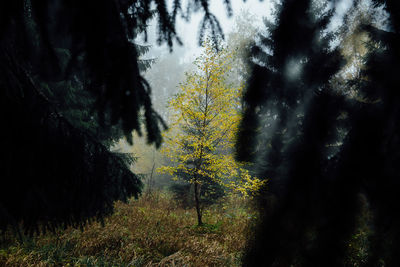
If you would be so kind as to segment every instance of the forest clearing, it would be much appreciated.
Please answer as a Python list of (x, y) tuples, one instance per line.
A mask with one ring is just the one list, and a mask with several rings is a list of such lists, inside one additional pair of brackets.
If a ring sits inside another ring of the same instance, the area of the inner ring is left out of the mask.
[(400, 26), (400, 1), (393, 0), (45, 0), (0, 0), (0, 156), (0, 266), (144, 266), (342, 267), (400, 267)]
[(132, 199), (129, 203), (116, 202), (114, 214), (104, 219), (104, 226), (99, 222), (88, 224), (81, 229), (69, 228), (64, 230), (58, 229), (53, 233), (49, 232), (44, 235), (31, 237), (25, 236), (23, 242), (16, 240), (14, 235), (7, 235), (0, 250), (0, 266), (133, 266), (137, 267), (146, 266), (240, 266), (242, 253), (246, 243), (247, 236), (252, 232), (251, 228), (257, 220), (257, 213), (247, 201), (233, 196), (224, 199), (207, 210), (204, 215), (205, 224), (197, 227), (195, 210), (183, 208), (167, 194), (155, 191), (150, 195), (145, 195), (136, 200)]

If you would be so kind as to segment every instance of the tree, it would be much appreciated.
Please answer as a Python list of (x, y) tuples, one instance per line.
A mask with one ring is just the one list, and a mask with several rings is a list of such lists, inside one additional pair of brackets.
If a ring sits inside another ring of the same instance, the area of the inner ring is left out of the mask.
[[(398, 91), (400, 80), (398, 74), (400, 66), (400, 2), (389, 0), (384, 1), (374, 0), (370, 8), (381, 8), (387, 13), (388, 27), (380, 28), (373, 22), (364, 25), (363, 29), (367, 30), (371, 39), (368, 45), (369, 51), (364, 59), (365, 65), (360, 74), (362, 79), (353, 80), (360, 92), (361, 97), (366, 100), (364, 105), (358, 107), (351, 118), (353, 127), (349, 133), (349, 140), (345, 145), (349, 156), (357, 155), (352, 163), (363, 167), (356, 170), (354, 174), (360, 181), (359, 185), (366, 193), (367, 199), (370, 204), (373, 218), (372, 225), (374, 231), (370, 239), (371, 248), (367, 263), (371, 266), (378, 266), (383, 262), (385, 266), (396, 266), (400, 264), (399, 251), (400, 253), (399, 205), (397, 199), (399, 192), (398, 184), (399, 180), (400, 146), (400, 129), (397, 122), (400, 117), (398, 106), (400, 99)], [(370, 155), (364, 155), (367, 150)], [(362, 134), (368, 131), (368, 135)], [(368, 142), (368, 146), (362, 145)]]
[[(1, 120), (6, 129), (1, 133), (0, 144), (3, 150), (0, 169), (2, 180), (0, 191), (0, 229), (5, 229), (11, 225), (16, 226), (20, 224), (29, 231), (38, 231), (39, 225), (46, 229), (58, 226), (77, 225), (93, 218), (101, 218), (112, 211), (113, 200), (124, 200), (140, 192), (141, 182), (126, 166), (123, 159), (110, 152), (105, 144), (94, 138), (90, 119), (88, 124), (69, 121), (73, 116), (64, 112), (72, 108), (58, 106), (47, 97), (56, 91), (56, 83), (65, 81), (74, 83), (74, 77), (78, 72), (85, 98), (93, 100), (94, 118), (99, 120), (93, 124), (114, 126), (130, 140), (132, 130), (141, 133), (143, 123), (146, 129), (148, 141), (159, 146), (161, 141), (162, 120), (152, 107), (150, 86), (140, 74), (139, 57), (139, 47), (134, 44), (133, 39), (147, 24), (155, 13), (158, 19), (159, 43), (166, 42), (172, 48), (173, 39), (179, 41), (175, 29), (175, 18), (182, 13), (183, 6), (180, 1), (175, 1), (172, 13), (168, 12), (165, 1), (80, 1), (60, 0), (54, 1), (18, 0), (0, 2), (0, 76)], [(215, 17), (208, 10), (208, 1), (194, 1), (188, 3), (188, 8), (195, 6), (204, 12), (203, 29), (208, 25), (217, 36), (219, 26)], [(67, 65), (61, 59), (60, 50), (69, 52)]]
[(329, 49), (329, 44), (334, 36), (325, 30), (329, 22), (330, 14), (324, 5), (318, 6), (318, 2), (303, 0), (286, 0), (276, 6), (276, 19), (266, 22), (267, 34), (262, 36), (258, 46), (253, 47), (252, 54), (255, 59), (244, 97), (244, 109), (237, 146), (239, 158), (243, 160), (252, 160), (258, 167), (258, 175), (269, 179), (268, 191), (264, 190), (261, 195), (259, 201), (263, 221), (249, 246), (244, 261), (246, 266), (262, 265), (267, 266), (288, 266), (292, 265), (315, 266), (320, 259), (325, 264), (323, 257), (329, 258), (329, 253), (341, 253), (337, 250), (329, 251), (318, 242), (326, 237), (320, 232), (316, 233), (312, 230), (322, 226), (318, 224), (325, 222), (324, 212), (338, 210), (322, 208), (326, 196), (330, 196), (330, 192), (322, 191), (326, 188), (318, 186), (326, 181), (322, 177), (326, 172), (326, 167), (332, 152), (328, 144), (337, 138), (336, 124), (334, 128), (329, 122), (338, 120), (341, 96), (332, 92), (329, 86), (329, 80), (339, 69), (342, 63), (338, 50)]
[[(241, 88), (230, 86), (225, 82), (225, 78), (231, 67), (225, 63), (233, 56), (224, 49), (217, 51), (212, 42), (208, 39), (204, 45), (204, 52), (195, 62), (196, 70), (187, 74), (185, 83), (181, 84), (180, 91), (169, 103), (173, 111), (172, 129), (166, 136), (166, 144), (162, 152), (177, 164), (170, 166), (163, 166), (159, 171), (169, 173), (177, 179), (182, 179), (194, 185), (194, 194), (198, 224), (202, 226), (202, 205), (200, 197), (202, 188), (212, 185), (221, 185), (240, 191), (244, 194), (248, 194), (247, 189), (254, 191), (258, 189), (260, 182), (257, 178), (252, 178), (242, 165), (234, 160), (232, 150), (240, 116), (240, 104), (239, 99), (241, 92)], [(209, 189), (208, 194), (213, 194)], [(234, 180), (239, 177), (239, 181)]]
[[(48, 100), (53, 103), (58, 112), (74, 127), (89, 134), (95, 139), (109, 148), (112, 144), (125, 136), (120, 123), (115, 124), (111, 123), (108, 113), (100, 115), (94, 108), (96, 101), (95, 97), (85, 87), (84, 81), (86, 80), (85, 76), (80, 72), (76, 70), (71, 72), (71, 77), (64, 80), (54, 82), (50, 81), (45, 82), (36, 78), (36, 82), (40, 87), (41, 91)], [(141, 59), (149, 50), (150, 46), (140, 45), (135, 43), (139, 58), (138, 65), (141, 72), (148, 70), (153, 62), (153, 59)], [(70, 51), (66, 49), (58, 48), (56, 52), (59, 59), (60, 67), (65, 70), (71, 57)], [(104, 116), (104, 120), (100, 120), (99, 116)]]
[[(396, 122), (400, 116), (398, 107), (399, 97), (398, 91), (399, 79), (399, 5), (397, 1), (374, 1), (370, 8), (383, 4), (389, 15), (390, 26), (386, 29), (378, 29), (369, 23), (361, 28), (369, 32), (370, 43), (357, 79), (348, 81), (343, 84), (352, 88), (360, 97), (345, 94), (348, 88), (336, 88), (334, 81), (344, 66), (339, 49), (333, 49), (327, 25), (332, 11), (322, 15), (315, 6), (316, 1), (285, 0), (278, 8), (275, 22), (267, 24), (270, 32), (253, 51), (258, 61), (254, 66), (244, 99), (244, 112), (237, 149), (241, 159), (258, 155), (260, 140), (266, 155), (259, 160), (259, 175), (270, 179), (268, 192), (264, 191), (259, 201), (263, 219), (253, 241), (249, 245), (244, 261), (246, 266), (262, 265), (267, 266), (345, 266), (348, 247), (364, 204), (370, 205), (372, 234), (368, 241), (371, 247), (364, 266), (399, 266), (399, 206), (397, 201), (399, 176), (399, 127)], [(265, 114), (274, 114), (276, 123), (264, 124)], [(359, 0), (352, 3), (357, 6)]]
[(228, 81), (236, 86), (239, 86), (245, 83), (249, 77), (251, 70), (250, 68), (251, 64), (251, 49), (255, 41), (254, 39), (258, 32), (258, 28), (254, 25), (254, 21), (251, 17), (255, 16), (248, 11), (242, 10), (240, 14), (236, 14), (233, 29), (228, 35), (227, 42), (227, 49), (232, 51), (233, 55), (232, 62), (230, 62), (231, 68), (229, 76)]

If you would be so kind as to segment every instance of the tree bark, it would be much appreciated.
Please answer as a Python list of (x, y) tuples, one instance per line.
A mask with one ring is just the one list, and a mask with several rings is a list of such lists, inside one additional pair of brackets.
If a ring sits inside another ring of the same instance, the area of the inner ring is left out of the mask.
[(203, 225), (202, 218), (201, 210), (200, 205), (200, 185), (196, 182), (195, 181), (194, 186), (195, 201), (197, 216), (198, 224), (199, 226)]

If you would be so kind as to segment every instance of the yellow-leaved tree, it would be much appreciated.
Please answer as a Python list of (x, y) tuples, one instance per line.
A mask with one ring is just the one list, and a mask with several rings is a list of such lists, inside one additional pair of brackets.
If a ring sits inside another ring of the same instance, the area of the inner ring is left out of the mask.
[(198, 224), (202, 226), (202, 204), (200, 200), (200, 191), (202, 186), (209, 182), (217, 183), (228, 189), (239, 192), (245, 197), (251, 192), (255, 192), (265, 183), (257, 178), (250, 175), (244, 164), (235, 161), (233, 151), (234, 141), (241, 115), (240, 108), (240, 99), (243, 87), (234, 87), (227, 84), (225, 79), (231, 68), (230, 64), (233, 54), (223, 47), (217, 50), (211, 40), (207, 39), (203, 46), (203, 53), (194, 61), (195, 69), (191, 72), (186, 74), (186, 81), (180, 85), (179, 93), (168, 103), (172, 114), (170, 130), (164, 134), (165, 143), (161, 152), (171, 160), (172, 164), (168, 166), (163, 166), (157, 170), (163, 173), (168, 173), (176, 179), (187, 181), (194, 186), (194, 195)]

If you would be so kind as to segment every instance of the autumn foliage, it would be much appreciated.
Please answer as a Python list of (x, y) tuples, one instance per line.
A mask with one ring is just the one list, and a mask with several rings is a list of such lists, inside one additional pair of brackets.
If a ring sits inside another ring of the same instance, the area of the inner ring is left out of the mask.
[(246, 164), (235, 161), (233, 151), (235, 138), (241, 116), (240, 98), (242, 93), (242, 87), (235, 87), (227, 83), (226, 78), (232, 68), (231, 64), (234, 53), (220, 46), (218, 50), (212, 40), (206, 40), (203, 46), (203, 52), (194, 62), (195, 70), (186, 74), (186, 81), (180, 85), (180, 91), (169, 103), (172, 113), (171, 130), (165, 134), (165, 144), (162, 150), (163, 154), (169, 158), (173, 164), (159, 168), (159, 172), (168, 173), (178, 180), (183, 180), (194, 185), (194, 195), (198, 212), (198, 223), (202, 224), (201, 216), (200, 189), (206, 183), (216, 183), (232, 191), (238, 192), (245, 196), (256, 192), (265, 183), (259, 179), (251, 176), (246, 168)]

